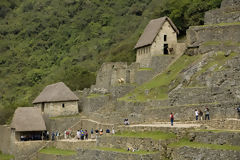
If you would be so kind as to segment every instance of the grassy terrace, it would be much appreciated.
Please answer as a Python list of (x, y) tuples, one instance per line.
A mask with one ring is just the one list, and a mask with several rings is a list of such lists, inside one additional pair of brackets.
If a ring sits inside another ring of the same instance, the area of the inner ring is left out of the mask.
[(172, 133), (167, 133), (158, 131), (155, 131), (151, 132), (120, 132), (115, 134), (114, 136), (124, 137), (128, 137), (143, 138), (151, 138), (155, 140), (164, 140), (174, 138), (176, 138), (176, 135)]
[(141, 68), (137, 71), (152, 71), (154, 69), (150, 68)]
[[(141, 85), (131, 92), (118, 100), (131, 101), (146, 101), (149, 99), (167, 99), (168, 97), (168, 91), (178, 85), (179, 73), (188, 66), (201, 57), (201, 55), (193, 56), (191, 56), (183, 55), (164, 72), (153, 79), (152, 80)], [(174, 85), (170, 88), (169, 89), (169, 85), (174, 81), (175, 81)], [(146, 89), (150, 91), (148, 95), (145, 94)]]
[[(240, 22), (235, 22), (231, 23), (224, 23), (214, 24), (206, 25), (196, 26), (199, 27), (203, 27), (216, 26), (227, 26), (236, 25), (240, 25)], [(193, 25), (193, 27), (194, 27), (194, 26)]]
[(149, 151), (147, 151), (139, 150), (134, 152), (128, 151), (126, 150), (128, 149), (122, 149), (112, 148), (98, 147), (95, 149), (104, 151), (117, 152), (121, 153), (134, 154), (138, 154), (142, 155), (147, 154), (153, 154), (158, 152)]
[(10, 155), (3, 154), (0, 150), (0, 160), (9, 160), (14, 159), (14, 156)]
[(46, 149), (42, 149), (42, 150), (38, 152), (45, 154), (61, 155), (70, 156), (71, 155), (75, 155), (78, 153), (75, 151), (69, 150), (65, 150), (54, 148), (44, 148)]
[(183, 139), (178, 142), (173, 143), (168, 146), (171, 147), (181, 147), (186, 146), (196, 148), (204, 148), (208, 149), (221, 150), (233, 150), (240, 151), (240, 146), (224, 145), (208, 144), (205, 143), (191, 142), (187, 139)]

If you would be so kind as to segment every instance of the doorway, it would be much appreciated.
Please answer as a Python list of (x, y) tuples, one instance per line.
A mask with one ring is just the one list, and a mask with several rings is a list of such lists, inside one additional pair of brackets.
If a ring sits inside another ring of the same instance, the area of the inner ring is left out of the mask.
[(44, 103), (41, 103), (41, 110), (43, 114), (44, 111)]
[(168, 44), (164, 44), (164, 48), (163, 51), (164, 55), (170, 54), (168, 52)]

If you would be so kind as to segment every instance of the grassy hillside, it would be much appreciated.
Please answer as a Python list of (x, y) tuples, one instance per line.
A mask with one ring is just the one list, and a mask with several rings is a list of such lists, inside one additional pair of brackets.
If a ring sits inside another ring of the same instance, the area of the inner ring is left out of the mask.
[(5, 123), (11, 116), (15, 108), (19, 106), (30, 106), (32, 101), (46, 85), (56, 82), (61, 81), (65, 82), (72, 90), (82, 89), (89, 86), (95, 82), (95, 72), (103, 62), (110, 61), (124, 61), (131, 62), (135, 60), (135, 53), (133, 48), (144, 28), (150, 19), (157, 18), (165, 15), (170, 16), (179, 28), (183, 36), (188, 25), (198, 25), (203, 23), (203, 15), (205, 11), (219, 6), (221, 0), (125, 0), (22, 0), (1, 0), (0, 3), (0, 124)]

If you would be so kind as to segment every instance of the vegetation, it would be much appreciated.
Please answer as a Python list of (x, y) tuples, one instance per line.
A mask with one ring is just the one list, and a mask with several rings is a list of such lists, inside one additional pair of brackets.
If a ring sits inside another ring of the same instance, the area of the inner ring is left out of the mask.
[(148, 151), (138, 150), (134, 152), (126, 150), (128, 149), (126, 148), (127, 149), (117, 148), (119, 149), (115, 148), (111, 148), (97, 147), (96, 149), (105, 151), (118, 152), (122, 153), (135, 154), (141, 154), (139, 155), (148, 154), (153, 154), (158, 152)]
[(3, 154), (0, 150), (0, 160), (10, 160), (14, 158), (14, 156), (10, 155)]
[(69, 150), (65, 150), (54, 148), (46, 148), (41, 150), (38, 152), (45, 154), (50, 154), (59, 155), (63, 155), (68, 156), (75, 155), (78, 153), (75, 151)]
[(164, 140), (174, 138), (176, 138), (176, 135), (173, 133), (167, 133), (159, 131), (154, 131), (148, 132), (150, 131), (142, 132), (129, 132), (125, 131), (127, 132), (119, 132), (114, 135), (114, 136), (127, 137), (143, 138), (151, 138), (155, 140)]
[(135, 59), (135, 54), (133, 48), (144, 28), (150, 19), (157, 18), (163, 16), (169, 16), (180, 30), (183, 36), (189, 25), (198, 25), (203, 24), (203, 16), (204, 12), (213, 8), (219, 7), (221, 0), (123, 0), (90, 0), (17, 0), (0, 0), (0, 6), (0, 89), (0, 124), (6, 123), (13, 113), (16, 107), (27, 106), (31, 106), (32, 101), (46, 85), (57, 82), (62, 81), (66, 84), (73, 90), (78, 90), (89, 86), (95, 82), (96, 71), (103, 62), (110, 61), (122, 61), (133, 62)]
[(221, 145), (211, 144), (201, 143), (195, 142), (191, 142), (187, 139), (183, 139), (178, 142), (175, 142), (169, 145), (169, 147), (180, 147), (187, 146), (195, 148), (204, 148), (208, 149), (221, 150), (233, 150), (240, 151), (240, 146), (226, 145)]
[[(168, 92), (178, 84), (177, 81), (179, 77), (179, 73), (185, 68), (191, 64), (200, 57), (200, 55), (196, 56), (191, 56), (183, 55), (173, 64), (172, 64), (168, 70), (149, 81), (138, 87), (133, 91), (118, 100), (133, 101), (146, 101), (149, 99), (164, 99), (168, 98)], [(170, 88), (169, 89), (170, 84), (174, 81), (175, 81), (175, 85)], [(148, 95), (145, 94), (146, 89), (150, 91)]]

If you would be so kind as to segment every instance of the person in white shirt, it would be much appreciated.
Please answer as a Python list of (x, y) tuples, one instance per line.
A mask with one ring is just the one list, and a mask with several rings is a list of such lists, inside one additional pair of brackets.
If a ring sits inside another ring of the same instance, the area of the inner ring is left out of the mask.
[(195, 112), (196, 120), (198, 120), (198, 116), (199, 114), (197, 109), (195, 109)]

